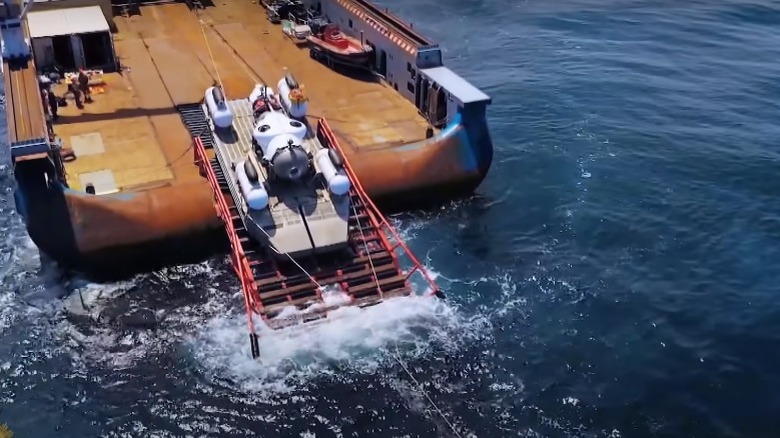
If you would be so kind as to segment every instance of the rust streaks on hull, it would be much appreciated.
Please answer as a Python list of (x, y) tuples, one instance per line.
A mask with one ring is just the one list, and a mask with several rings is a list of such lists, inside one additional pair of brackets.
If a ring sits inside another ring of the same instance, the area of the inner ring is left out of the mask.
[(66, 190), (65, 195), (71, 215), (75, 239), (79, 250), (86, 253), (106, 248), (159, 240), (189, 232), (217, 227), (220, 223), (214, 214), (208, 184), (200, 180), (186, 184), (178, 184), (165, 187), (131, 193), (100, 196), (93, 196)]

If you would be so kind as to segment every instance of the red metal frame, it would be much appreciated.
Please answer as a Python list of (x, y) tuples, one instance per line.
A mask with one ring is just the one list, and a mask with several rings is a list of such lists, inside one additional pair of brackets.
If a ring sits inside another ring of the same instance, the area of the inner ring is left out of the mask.
[(255, 330), (252, 315), (254, 309), (262, 310), (262, 303), (260, 302), (255, 280), (233, 224), (230, 210), (218, 182), (216, 175), (209, 162), (205, 148), (200, 138), (194, 137), (194, 162), (198, 167), (201, 175), (205, 175), (211, 186), (214, 197), (214, 206), (218, 216), (224, 223), (231, 247), (231, 261), (234, 269), (241, 283), (247, 315), (250, 333), (255, 336)]
[[(398, 247), (401, 247), (408, 258), (412, 262), (413, 266), (406, 274), (407, 280), (416, 272), (420, 272), (431, 289), (428, 295), (437, 295), (440, 291), (438, 286), (433, 279), (429, 276), (427, 271), (418, 260), (407, 246), (364, 190), (347, 157), (337, 140), (333, 132), (324, 118), (319, 118), (317, 126), (318, 133), (322, 134), (327, 142), (326, 146), (331, 147), (338, 151), (344, 163), (344, 167), (358, 195), (363, 201), (366, 207), (369, 218), (379, 234), (384, 246), (394, 255)], [(395, 245), (392, 245), (383, 230), (386, 230), (396, 241)]]
[[(231, 246), (231, 262), (241, 284), (251, 336), (256, 337), (255, 326), (253, 320), (253, 313), (258, 313), (265, 319), (263, 308), (253, 273), (234, 226), (230, 208), (223, 193), (216, 175), (212, 168), (204, 146), (200, 138), (194, 137), (194, 162), (198, 166), (200, 174), (206, 177), (212, 189), (214, 201), (214, 206), (218, 216), (224, 224)], [(353, 185), (355, 192), (363, 201), (369, 220), (378, 233), (383, 246), (393, 256), (396, 267), (401, 271), (396, 254), (399, 246), (414, 266), (406, 272), (406, 282), (415, 272), (419, 272), (430, 287), (429, 296), (439, 295), (440, 290), (428, 273), (366, 193), (359, 181), (352, 167), (330, 128), (324, 119), (320, 119), (317, 126), (318, 132), (323, 138), (325, 146), (334, 148), (342, 157), (345, 169)], [(389, 236), (395, 239), (396, 244), (391, 244)]]

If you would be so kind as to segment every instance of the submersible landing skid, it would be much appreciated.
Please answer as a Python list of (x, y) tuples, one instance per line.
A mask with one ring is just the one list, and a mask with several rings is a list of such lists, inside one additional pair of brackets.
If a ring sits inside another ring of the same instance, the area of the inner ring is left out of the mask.
[[(179, 107), (182, 118), (193, 135), (194, 161), (212, 189), (215, 210), (223, 223), (231, 246), (230, 260), (241, 284), (248, 323), (252, 358), (260, 356), (257, 322), (275, 330), (304, 323), (327, 320), (329, 312), (344, 306), (368, 307), (390, 298), (414, 294), (410, 277), (419, 274), (427, 286), (425, 295), (442, 297), (441, 291), (360, 185), (334, 134), (324, 119), (319, 119), (314, 130), (307, 124), (299, 146), (308, 152), (307, 187), (313, 187), (317, 201), (308, 206), (284, 198), (292, 182), (278, 180), (274, 175), (274, 167), (290, 171), (290, 159), (267, 161), (270, 143), (254, 141), (266, 132), (271, 133), (278, 127), (268, 128), (269, 119), (290, 121), (283, 127), (298, 126), (285, 107), (279, 111), (278, 100), (266, 99), (268, 105), (261, 107), (269, 114), (258, 116), (256, 95), (247, 99), (225, 100), (218, 91), (216, 103), (207, 92), (204, 103)], [(348, 180), (348, 191), (339, 194), (332, 184), (334, 172)], [(259, 174), (248, 188), (247, 175), (254, 172), (247, 161), (251, 161)], [(219, 118), (218, 106), (232, 116)], [(283, 152), (293, 154), (294, 139)], [(339, 221), (343, 221), (343, 238), (339, 239), (341, 230)], [(275, 160), (283, 155), (277, 151), (271, 158)], [(311, 248), (302, 249), (305, 242), (311, 242)], [(259, 84), (255, 90), (269, 88)], [(206, 148), (214, 150), (212, 159)], [(331, 160), (321, 160), (325, 153)], [(298, 208), (288, 208), (294, 202)]]

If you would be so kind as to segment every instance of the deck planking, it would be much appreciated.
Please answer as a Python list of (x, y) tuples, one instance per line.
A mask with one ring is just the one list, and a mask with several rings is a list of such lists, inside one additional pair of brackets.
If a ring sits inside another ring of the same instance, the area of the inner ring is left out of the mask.
[(202, 64), (197, 55), (190, 50), (186, 42), (167, 37), (143, 39), (150, 56), (171, 100), (174, 105), (178, 105), (196, 102), (202, 99), (206, 88), (212, 85), (214, 80)]
[(270, 23), (265, 16), (265, 9), (249, 2), (236, 1), (228, 6), (218, 5), (205, 11), (216, 29), (229, 24), (232, 29), (243, 28), (243, 33), (250, 35), (240, 44), (257, 47), (245, 50), (262, 50), (266, 55), (264, 60), (253, 64), (252, 69), (261, 79), (274, 87), (281, 76), (280, 72), (287, 68), (305, 87), (310, 99), (310, 113), (316, 117), (325, 117), (338, 136), (347, 141), (346, 145), (355, 151), (395, 146), (423, 140), (428, 123), (413, 104), (405, 99), (386, 83), (376, 80), (364, 80), (347, 76), (309, 58), (309, 48), (299, 48), (281, 32), (281, 26)]
[[(315, 117), (325, 116), (346, 147), (353, 151), (404, 144), (424, 139), (427, 124), (416, 108), (384, 83), (347, 77), (309, 58), (308, 49), (300, 49), (282, 34), (281, 27), (268, 22), (261, 7), (250, 2), (235, 1), (228, 5), (218, 4), (196, 14), (182, 4), (141, 6), (141, 15), (115, 18), (119, 32), (114, 36), (116, 52), (126, 70), (122, 75), (108, 75), (111, 82), (105, 94), (95, 96), (95, 101), (80, 112), (72, 105), (60, 111), (64, 121), (54, 126), (68, 147), (72, 137), (92, 132), (100, 132), (104, 145), (104, 152), (81, 157), (66, 165), (69, 183), (75, 188), (81, 188), (79, 175), (106, 169), (113, 171), (119, 191), (201, 179), (191, 162), (191, 138), (175, 109), (176, 105), (201, 101), (206, 88), (220, 79), (229, 99), (247, 96), (257, 81), (274, 87), (288, 68), (303, 85), (310, 100), (310, 114)], [(10, 113), (8, 118), (22, 119), (22, 115)]]
[[(72, 189), (84, 190), (84, 181), (89, 179), (89, 175), (98, 172), (111, 171), (115, 184), (115, 190), (127, 190), (139, 187), (147, 187), (152, 184), (160, 185), (171, 180), (173, 175), (164, 156), (149, 114), (164, 108), (139, 108), (137, 97), (128, 80), (117, 74), (108, 74), (106, 78), (106, 93), (95, 95), (93, 102), (80, 111), (71, 99), (68, 105), (59, 109), (60, 120), (55, 126), (55, 131), (68, 147), (73, 147), (78, 159), (65, 164), (68, 183)], [(65, 93), (65, 83), (54, 87), (58, 96)]]
[(3, 65), (6, 100), (6, 109), (8, 128), (9, 142), (12, 143), (48, 137), (47, 133), (46, 122), (44, 118), (43, 107), (36, 70), (32, 61), (10, 64), (5, 60)]

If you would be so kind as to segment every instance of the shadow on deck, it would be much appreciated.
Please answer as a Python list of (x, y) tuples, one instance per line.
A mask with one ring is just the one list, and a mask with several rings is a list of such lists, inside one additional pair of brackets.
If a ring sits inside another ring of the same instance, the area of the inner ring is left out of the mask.
[(77, 115), (60, 115), (56, 124), (62, 125), (74, 123), (83, 123), (107, 121), (114, 121), (121, 119), (143, 117), (149, 117), (174, 114), (178, 114), (178, 110), (173, 107), (165, 108), (148, 109), (138, 108), (133, 108), (121, 109), (113, 112), (99, 113), (85, 113)]

